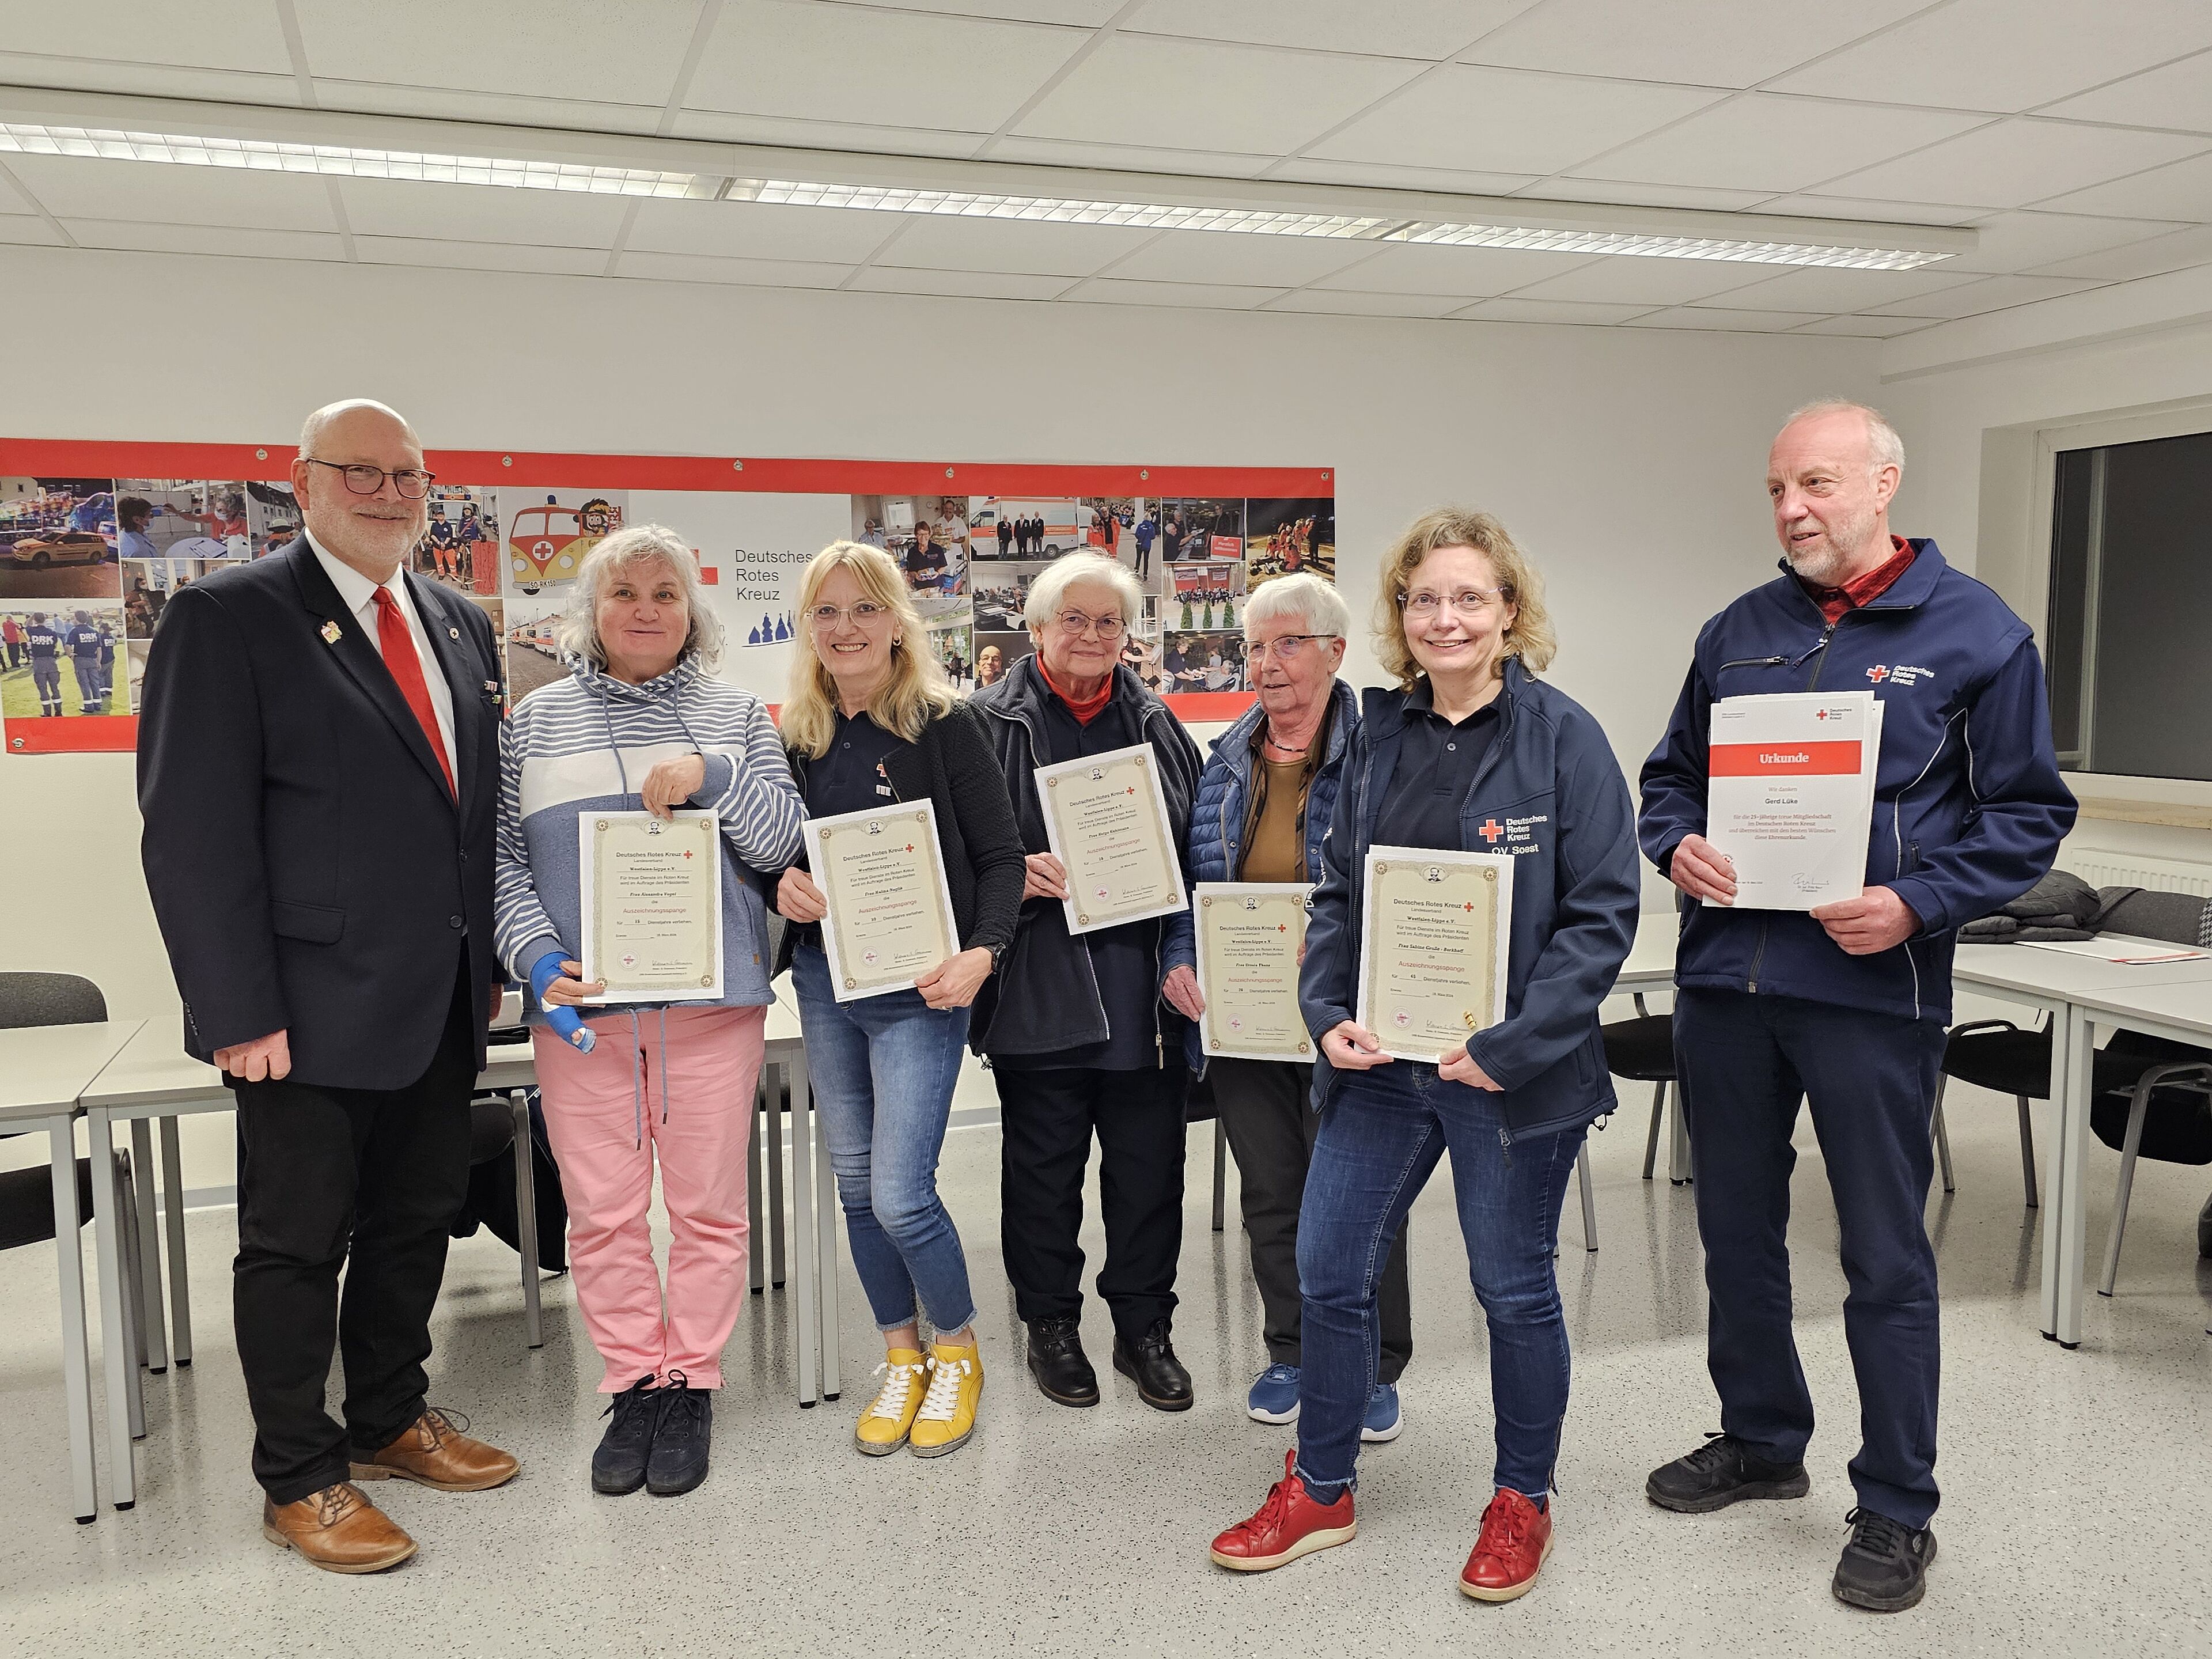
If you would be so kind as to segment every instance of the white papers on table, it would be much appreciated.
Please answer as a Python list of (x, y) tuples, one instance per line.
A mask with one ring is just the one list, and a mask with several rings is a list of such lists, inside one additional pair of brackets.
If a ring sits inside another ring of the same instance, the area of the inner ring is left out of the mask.
[(2147, 964), (2204, 959), (2212, 955), (2206, 951), (2115, 936), (2101, 936), (2084, 940), (2018, 940), (2019, 944), (2033, 948), (2059, 951), (2115, 963)]
[(1881, 704), (1872, 691), (1751, 695), (1717, 701), (1711, 709), (1707, 839), (1734, 864), (1736, 908), (1803, 911), (1861, 894), (1864, 885), (1881, 729)]

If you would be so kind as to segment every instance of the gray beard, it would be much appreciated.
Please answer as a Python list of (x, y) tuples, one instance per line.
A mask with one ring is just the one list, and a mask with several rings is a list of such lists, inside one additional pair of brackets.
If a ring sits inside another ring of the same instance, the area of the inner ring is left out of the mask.
[(1795, 573), (1802, 580), (1820, 587), (1840, 586), (1838, 580), (1857, 559), (1870, 540), (1875, 517), (1870, 514), (1862, 519), (1844, 525), (1829, 526), (1825, 543), (1826, 553), (1801, 555), (1785, 550), (1785, 556)]

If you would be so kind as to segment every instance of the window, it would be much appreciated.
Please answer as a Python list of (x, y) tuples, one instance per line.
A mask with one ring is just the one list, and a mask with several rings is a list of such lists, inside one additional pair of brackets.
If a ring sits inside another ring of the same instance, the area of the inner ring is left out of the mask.
[(2206, 511), (2206, 487), (2212, 480), (2212, 432), (2060, 452), (2056, 457), (2050, 588), (2045, 639), (2053, 736), (2061, 763), (2069, 770), (2122, 775), (2212, 781), (2212, 519)]

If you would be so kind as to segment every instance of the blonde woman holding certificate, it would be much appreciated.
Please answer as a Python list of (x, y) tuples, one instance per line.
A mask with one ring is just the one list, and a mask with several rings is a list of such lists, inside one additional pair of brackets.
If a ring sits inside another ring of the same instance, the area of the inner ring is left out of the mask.
[[(1314, 1105), (1322, 1114), (1298, 1223), (1297, 1258), (1304, 1305), (1299, 1443), (1260, 1510), (1214, 1539), (1212, 1559), (1238, 1571), (1266, 1571), (1352, 1537), (1354, 1464), (1379, 1357), (1377, 1299), (1382, 1267), (1416, 1196), (1448, 1151), (1474, 1289), (1488, 1327), (1496, 1458), (1486, 1483), (1470, 1472), (1468, 1511), (1487, 1505), (1459, 1588), (1480, 1601), (1511, 1601), (1531, 1588), (1552, 1541), (1548, 1498), (1566, 1404), (1570, 1354), (1552, 1256), (1565, 1188), (1589, 1123), (1613, 1106), (1596, 1016), (1632, 940), (1639, 896), (1632, 808), (1618, 763), (1594, 717), (1536, 676), (1555, 647), (1536, 573), (1495, 518), (1447, 507), (1417, 520), (1383, 559), (1375, 631), (1377, 656), (1399, 688), (1368, 693), (1344, 768), (1307, 935), (1300, 1002), (1324, 1060), (1315, 1069)], [(1373, 946), (1364, 894), (1370, 848), (1504, 853), (1514, 860), (1503, 1020), (1469, 988), (1467, 1039), (1428, 1063), (1401, 1057), (1414, 1017), (1384, 1006), (1370, 1017), (1394, 1027), (1386, 1038), (1355, 1018), (1363, 956)]]
[[(855, 1448), (865, 1455), (940, 1455), (959, 1449), (972, 1434), (983, 1382), (969, 1274), (958, 1233), (936, 1189), (935, 1176), (975, 996), (1013, 938), (1026, 866), (1006, 785), (981, 721), (950, 690), (901, 572), (884, 550), (838, 541), (814, 557), (802, 576), (799, 611), (801, 645), (781, 725), (811, 820), (881, 810), (888, 820), (910, 823), (927, 803), (954, 921), (951, 949), (897, 988), (876, 990), (890, 975), (853, 959), (854, 940), (823, 937), (848, 921), (803, 865), (782, 873), (775, 908), (791, 921), (778, 967), (791, 967), (816, 1094), (856, 1268), (886, 1346), (883, 1386), (855, 1427)], [(907, 930), (927, 939), (938, 935), (943, 900), (929, 894), (914, 913), (927, 924)], [(934, 1339), (924, 1350), (916, 1311), (928, 1317)], [(843, 975), (832, 976), (832, 945)]]

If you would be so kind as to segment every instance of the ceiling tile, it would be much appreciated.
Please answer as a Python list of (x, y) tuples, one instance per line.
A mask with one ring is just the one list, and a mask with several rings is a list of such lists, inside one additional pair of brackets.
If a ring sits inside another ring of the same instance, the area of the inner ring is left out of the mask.
[(1141, 35), (1109, 35), (1062, 79), (1016, 127), (1020, 134), (1111, 143), (1155, 143), (1168, 134), (1189, 148), (1279, 155), (1296, 149), (1420, 73), (1420, 65), (1403, 59), (1353, 58)]
[(1164, 148), (1154, 145), (1115, 144), (1008, 135), (991, 143), (988, 155), (991, 161), (1145, 173), (1207, 176), (1251, 177), (1261, 173), (1274, 158), (1269, 155)]
[(1313, 149), (1314, 155), (1338, 159), (1483, 171), (1543, 173), (1562, 171), (1717, 100), (1722, 94), (1705, 89), (1646, 86), (1453, 64), (1438, 70)]
[(1860, 316), (1836, 316), (1803, 325), (1791, 332), (1826, 336), (1841, 336), (1875, 338), (1892, 337), (1936, 325), (1935, 319), (1921, 318)]
[(641, 252), (849, 264), (860, 263), (900, 227), (901, 216), (867, 210), (733, 202), (704, 202), (649, 199), (641, 202), (626, 246)]
[(356, 258), (363, 264), (596, 276), (603, 275), (609, 259), (605, 251), (576, 246), (546, 246), (357, 234), (355, 239)]
[(2080, 216), (2036, 210), (2021, 210), (1997, 215), (1972, 225), (1981, 242), (1975, 251), (1943, 262), (1942, 269), (2006, 275), (2118, 247), (2182, 228), (2171, 222)]
[(62, 238), (45, 219), (33, 215), (0, 215), (0, 244), (27, 245), (63, 246)]
[(1228, 233), (1185, 231), (1160, 234), (1114, 267), (1114, 276), (1146, 280), (1286, 286), (1315, 283), (1375, 252), (1372, 243), (1335, 239)]
[(462, 120), (645, 135), (654, 133), (662, 112), (659, 105), (627, 104), (512, 94), (507, 93), (343, 81), (318, 77), (314, 82), (319, 106), (336, 111), (445, 120)]
[(311, 72), (343, 80), (471, 90), (486, 88), (512, 95), (655, 106), (665, 104), (698, 20), (696, 5), (625, 3), (625, 0), (480, 0), (463, 5), (447, 0), (381, 0), (370, 6), (352, 0), (294, 0)]
[(2051, 276), (2093, 278), (2109, 282), (2127, 281), (2212, 263), (2212, 226), (2198, 226), (2102, 252), (2043, 265), (2034, 274)]
[(263, 70), (290, 76), (291, 66), (276, 9), (265, 0), (193, 0), (191, 5), (135, 3), (125, 9), (112, 3), (20, 3), (6, 8), (5, 29), (9, 51), (64, 58)]
[(1593, 260), (1579, 268), (1516, 292), (1516, 298), (1631, 305), (1644, 308), (1690, 302), (1757, 281), (1767, 268), (1726, 261), (1616, 256)]
[(633, 204), (629, 198), (586, 193), (371, 179), (349, 179), (337, 181), (349, 228), (358, 235), (608, 249)]
[(1355, 6), (1336, 0), (1150, 0), (1119, 25), (1124, 31), (1429, 60), (1447, 58), (1534, 3), (1534, 0), (1370, 0)]
[(973, 156), (981, 140), (976, 133), (915, 128), (867, 125), (842, 122), (687, 109), (677, 112), (671, 124), (671, 137), (722, 142), (861, 151), (876, 154), (965, 159)]
[(1104, 278), (1088, 281), (1063, 296), (1071, 301), (1145, 306), (1182, 307), (1249, 310), (1274, 296), (1279, 290), (1269, 288), (1210, 284), (1129, 282)]
[(1485, 301), (1458, 313), (1462, 319), (1570, 325), (1611, 325), (1645, 313), (1653, 307), (1630, 304), (1592, 304), (1517, 298), (1501, 298)]
[(1893, 102), (2006, 112), (2025, 110), (2212, 44), (2212, 9), (2199, 0), (2125, 0), (2125, 3), (2083, 4), (2081, 0), (1952, 0), (1863, 43), (1778, 79), (1771, 89), (1861, 98), (1871, 88)]
[(1913, 271), (1889, 271), (1808, 267), (1787, 270), (1704, 301), (1707, 306), (1758, 310), (1802, 310), (1823, 313), (1853, 312), (1903, 302), (1978, 281), (1975, 274), (1952, 271), (1944, 267)]
[(1538, 183), (1542, 175), (1529, 173), (1498, 173), (1293, 156), (1269, 168), (1267, 176), (1273, 180), (1349, 185), (1481, 196), (1504, 196)]
[(1973, 202), (1992, 207), (2014, 207), (2159, 166), (2206, 149), (2206, 140), (2197, 137), (2029, 119), (2014, 119), (1989, 125), (1905, 156), (1838, 178), (1832, 184), (1838, 194), (1938, 203)]
[[(782, 0), (736, 0), (725, 11), (699, 64), (684, 102), (694, 107), (807, 118), (863, 112), (880, 125), (988, 133), (1000, 126), (1087, 38), (1076, 30), (931, 13), (889, 11)], [(689, 17), (692, 9), (667, 7)]]
[(1401, 243), (1386, 246), (1371, 258), (1333, 275), (1328, 280), (1329, 288), (1358, 291), (1460, 295), (1465, 301), (1502, 294), (1587, 264), (1589, 255)]
[(897, 266), (954, 270), (983, 270), (1072, 278), (1089, 276), (1140, 246), (1158, 232), (1133, 227), (1013, 222), (952, 216), (912, 216), (897, 238), (876, 257)]
[(1975, 283), (1869, 308), (1874, 314), (1956, 319), (2057, 297), (2103, 285), (2094, 281), (2021, 276), (2002, 276), (1984, 278)]
[(0, 155), (0, 214), (27, 214), (35, 211), (33, 205), (9, 180), (9, 166), (12, 157)]
[(2184, 129), (2212, 134), (2212, 52), (2208, 51), (2064, 100), (2039, 112), (2061, 118), (2132, 125)]
[(70, 236), (85, 247), (217, 255), (342, 261), (345, 256), (343, 240), (334, 232), (319, 233), (185, 223), (165, 223), (68, 219), (62, 222)]
[(854, 273), (852, 265), (773, 259), (729, 258), (645, 251), (629, 251), (621, 255), (614, 274), (624, 277), (784, 288), (835, 289)]
[(1363, 316), (1437, 319), (1449, 314), (1466, 305), (1465, 296), (1362, 293), (1319, 289), (1305, 289), (1280, 295), (1261, 308), (1267, 311)]
[(1822, 0), (1553, 0), (1489, 34), (1462, 55), (1462, 61), (1655, 82), (1680, 82), (1707, 86), (1749, 87), (1929, 4), (1929, 0), (1862, 0), (1845, 7)]
[(20, 155), (9, 157), (7, 164), (21, 185), (57, 216), (220, 227), (247, 227), (334, 231), (325, 179), (316, 176), (126, 161)]
[(1070, 287), (1068, 277), (994, 271), (952, 270), (873, 266), (860, 271), (848, 286), (856, 290), (987, 299), (1036, 301), (1054, 299)]
[(1847, 196), (1806, 193), (1771, 198), (1760, 204), (1760, 213), (1783, 216), (1931, 225), (1962, 226), (1989, 216), (1989, 208), (1960, 204), (1930, 204), (1871, 199)]
[(1576, 179), (1556, 175), (1531, 185), (1525, 192), (1531, 198), (1633, 206), (1659, 206), (1712, 211), (1738, 211), (1766, 202), (1771, 191), (1710, 189), (1626, 181), (1605, 178)]
[(1127, 0), (834, 0), (835, 3), (855, 4), (872, 10), (890, 9), (1091, 27), (1105, 22)]
[(2207, 155), (2062, 196), (2039, 204), (2054, 210), (2195, 222), (2212, 221), (2212, 155)]
[(1626, 322), (1622, 326), (1745, 332), (1778, 333), (1824, 319), (1818, 313), (1779, 313), (1688, 307), (1678, 307), (1645, 314)]
[(0, 86), (19, 85), (57, 89), (292, 106), (299, 103), (297, 82), (289, 71), (248, 70), (45, 57), (11, 51), (0, 51)]
[(1740, 96), (1576, 167), (1578, 175), (1778, 192), (1798, 190), (1854, 168), (1871, 165), (1984, 124), (1983, 116), (1873, 105), (1857, 105), (1753, 94)]

